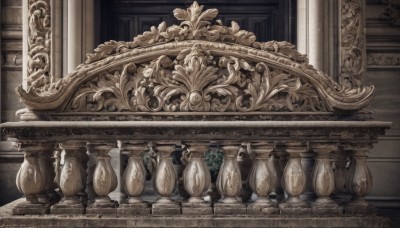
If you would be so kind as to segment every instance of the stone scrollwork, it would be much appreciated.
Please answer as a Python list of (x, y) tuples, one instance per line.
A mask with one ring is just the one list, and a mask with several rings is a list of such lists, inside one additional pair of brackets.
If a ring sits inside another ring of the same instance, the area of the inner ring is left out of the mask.
[(345, 87), (349, 88), (349, 89), (362, 87), (362, 74), (364, 73), (366, 64), (365, 45), (362, 14), (363, 14), (362, 0), (342, 0), (341, 11), (341, 47), (340, 54), (341, 58), (340, 77), (340, 83)]
[(194, 2), (188, 10), (174, 9), (174, 15), (182, 24), (168, 27), (164, 22), (157, 27), (152, 27), (150, 31), (136, 37), (130, 42), (109, 41), (99, 46), (93, 53), (88, 55), (86, 62), (58, 82), (52, 83), (44, 93), (40, 89), (25, 91), (19, 86), (16, 91), (29, 110), (37, 111), (44, 110), (55, 110), (59, 112), (234, 112), (278, 112), (282, 111), (299, 112), (333, 112), (337, 110), (345, 110), (356, 111), (368, 105), (373, 93), (373, 87), (359, 85), (355, 90), (338, 84), (328, 76), (309, 65), (307, 57), (294, 50), (295, 46), (287, 42), (270, 41), (265, 43), (257, 42), (254, 34), (240, 29), (237, 23), (232, 22), (231, 27), (225, 27), (218, 19), (215, 25), (211, 23), (218, 15), (217, 9), (209, 9), (203, 12), (203, 7)]
[(316, 90), (307, 82), (284, 71), (271, 68), (264, 63), (252, 63), (245, 60), (230, 56), (214, 57), (200, 45), (195, 45), (191, 48), (182, 50), (175, 59), (163, 55), (147, 64), (137, 65), (129, 63), (124, 66), (122, 71), (108, 72), (85, 84), (74, 96), (70, 109), (72, 111), (165, 111), (171, 112), (178, 111), (222, 112), (227, 111), (326, 111), (323, 101), (319, 98)]
[(29, 12), (28, 21), (29, 25), (28, 38), (28, 68), (27, 66), (28, 74), (28, 83), (29, 89), (34, 90), (37, 92), (45, 92), (49, 87), (51, 82), (50, 73), (50, 61), (51, 37), (50, 0), (28, 0), (29, 8)]

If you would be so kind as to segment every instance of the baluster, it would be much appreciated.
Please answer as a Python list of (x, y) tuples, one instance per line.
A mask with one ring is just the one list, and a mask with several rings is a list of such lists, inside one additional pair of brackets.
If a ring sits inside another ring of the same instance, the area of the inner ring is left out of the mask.
[(367, 153), (372, 147), (372, 145), (368, 143), (364, 144), (360, 143), (356, 144), (347, 145), (345, 149), (352, 150), (352, 153), (350, 154), (351, 160), (349, 171), (346, 180), (346, 187), (347, 191), (353, 195), (352, 201), (345, 205), (345, 214), (361, 214), (372, 213), (373, 209), (368, 203), (365, 198), (371, 189), (373, 184), (373, 181), (371, 173), (367, 165)]
[(110, 160), (111, 158), (108, 154), (111, 149), (116, 147), (112, 144), (103, 144), (100, 143), (92, 145), (93, 149), (98, 152), (97, 161), (93, 176), (93, 188), (97, 196), (92, 204), (87, 207), (86, 214), (113, 214), (117, 213), (116, 207), (118, 206), (118, 203), (114, 201), (108, 196), (110, 192), (114, 191), (118, 184), (116, 175), (114, 169), (112, 168)]
[(270, 154), (274, 149), (274, 143), (264, 143), (260, 142), (258, 143), (253, 143), (252, 145), (253, 149), (252, 150), (256, 155), (251, 172), (250, 171), (249, 182), (250, 186), (253, 192), (257, 194), (258, 198), (253, 202), (249, 203), (247, 206), (247, 214), (273, 214), (278, 213), (277, 205), (270, 200), (269, 196), (273, 189), (276, 185), (276, 174), (274, 166), (270, 164), (269, 160)]
[(301, 164), (300, 154), (307, 151), (307, 146), (301, 143), (285, 143), (286, 151), (290, 156), (286, 166), (284, 170), (282, 183), (286, 193), (288, 194), (289, 198), (285, 200), (285, 202), (279, 204), (279, 208), (282, 214), (307, 214), (312, 212), (307, 203), (300, 199), (300, 195), (304, 192), (307, 182), (307, 177), (305, 172)]
[(313, 201), (317, 198), (316, 194), (313, 192), (311, 183), (313, 178), (312, 177), (313, 170), (315, 163), (315, 154), (312, 150), (307, 150), (307, 151), (300, 154), (301, 158), (301, 163), (306, 174), (307, 178), (307, 182), (306, 187), (304, 193), (300, 195), (300, 198), (304, 201), (308, 202), (309, 203)]
[(78, 194), (79, 198), (80, 196), (81, 201), (84, 205), (86, 208), (88, 201), (88, 193), (86, 192), (87, 182), (87, 169), (88, 165), (89, 157), (87, 153), (87, 147), (79, 151), (77, 158), (78, 158), (78, 162), (82, 165), (78, 166), (80, 167), (80, 169), (82, 180), (81, 190)]
[(130, 154), (128, 164), (123, 174), (122, 181), (122, 187), (128, 197), (127, 199), (123, 200), (123, 202), (117, 210), (119, 214), (138, 215), (143, 215), (150, 214), (150, 209), (149, 204), (141, 199), (141, 196), (145, 189), (146, 175), (146, 171), (143, 163), (143, 159), (144, 149), (146, 144), (145, 142), (141, 142), (121, 141), (121, 152), (125, 151)]
[(288, 154), (286, 151), (284, 146), (280, 144), (279, 144), (275, 146), (273, 157), (274, 155), (274, 157), (273, 161), (276, 173), (276, 183), (275, 190), (277, 202), (279, 203), (285, 200), (285, 194), (283, 186), (283, 173), (288, 161)]
[(55, 181), (55, 170), (53, 166), (54, 160), (52, 156), (54, 151), (54, 144), (50, 143), (47, 147), (43, 147), (43, 151), (40, 152), (39, 155), (38, 161), (42, 176), (44, 187), (43, 185), (43, 189), (44, 191), (39, 196), (39, 202), (46, 203), (54, 203), (60, 200), (60, 196), (58, 194), (55, 190), (57, 187), (57, 185)]
[(212, 214), (212, 209), (211, 204), (207, 203), (203, 200), (202, 195), (209, 189), (211, 182), (211, 176), (208, 168), (204, 160), (204, 154), (208, 147), (208, 143), (198, 142), (189, 143), (188, 144), (190, 147), (190, 159), (183, 173), (183, 177), (184, 185), (186, 192), (191, 196), (186, 202), (182, 203), (182, 214)]
[(152, 205), (152, 214), (169, 215), (174, 214), (172, 215), (180, 214), (181, 210), (180, 203), (175, 201), (171, 199), (171, 197), (176, 188), (178, 179), (176, 171), (173, 166), (171, 154), (175, 147), (175, 143), (169, 142), (157, 142), (157, 148), (159, 155), (159, 160), (153, 179), (154, 190), (158, 193), (161, 197), (155, 201)]
[(318, 197), (315, 201), (311, 203), (311, 207), (314, 214), (324, 215), (331, 214), (335, 215), (339, 215), (343, 213), (343, 208), (339, 207), (338, 204), (331, 199), (330, 196), (334, 189), (334, 175), (329, 157), (329, 154), (337, 149), (336, 145), (332, 144), (324, 143), (317, 143), (312, 145), (312, 149), (317, 153), (316, 162), (312, 173), (311, 186), (315, 193)]
[(48, 205), (41, 204), (38, 200), (38, 194), (43, 192), (45, 188), (43, 177), (40, 168), (38, 160), (38, 154), (48, 147), (45, 143), (30, 141), (19, 141), (14, 144), (19, 150), (24, 152), (24, 160), (17, 174), (16, 179), (16, 185), (19, 191), (25, 196), (26, 200), (16, 205), (13, 209), (12, 213), (15, 215), (42, 214), (47, 214), (49, 209)]
[(82, 171), (81, 163), (79, 160), (79, 154), (86, 151), (85, 143), (77, 141), (69, 141), (60, 143), (60, 147), (65, 150), (64, 164), (60, 176), (60, 188), (63, 194), (63, 199), (59, 203), (52, 206), (51, 209), (51, 214), (83, 214), (85, 209), (78, 195), (78, 194), (83, 188), (82, 183), (83, 185), (82, 178), (83, 180), (81, 169)]
[(346, 179), (347, 173), (348, 173), (346, 168), (348, 161), (348, 156), (351, 152), (344, 150), (341, 146), (339, 151), (338, 149), (335, 154), (335, 158), (334, 165), (335, 163), (334, 176), (335, 184), (334, 195), (333, 197), (335, 201), (341, 205), (350, 201), (352, 197), (351, 194), (347, 193), (346, 188)]
[(88, 195), (88, 204), (90, 204), (94, 202), (97, 195), (95, 191), (94, 192), (93, 181), (94, 172), (96, 165), (96, 157), (98, 156), (98, 152), (94, 148), (96, 144), (92, 143), (87, 143), (87, 148), (89, 159), (87, 165), (88, 166), (87, 170), (87, 174), (86, 191)]
[(240, 170), (238, 164), (237, 159), (240, 143), (226, 143), (222, 147), (224, 154), (224, 159), (219, 172), (216, 183), (217, 189), (221, 195), (221, 199), (216, 203), (214, 205), (214, 214), (246, 214), (246, 205), (242, 202), (237, 199), (237, 197), (240, 192), (242, 187), (242, 183)]

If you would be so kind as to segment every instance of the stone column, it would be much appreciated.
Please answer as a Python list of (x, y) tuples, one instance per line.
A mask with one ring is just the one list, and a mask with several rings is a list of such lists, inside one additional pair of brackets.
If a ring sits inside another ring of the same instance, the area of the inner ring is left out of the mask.
[(208, 147), (208, 142), (187, 142), (190, 152), (190, 159), (183, 173), (183, 177), (184, 185), (186, 192), (191, 196), (187, 201), (182, 203), (182, 214), (212, 214), (212, 209), (211, 204), (207, 203), (203, 200), (202, 195), (209, 189), (211, 182), (211, 177), (210, 172), (204, 160), (204, 154)]
[(158, 141), (157, 144), (157, 148), (159, 155), (159, 160), (153, 179), (154, 189), (161, 197), (154, 202), (152, 206), (152, 214), (169, 215), (173, 215), (180, 214), (181, 210), (180, 203), (173, 200), (171, 197), (176, 188), (178, 179), (176, 171), (173, 166), (171, 154), (175, 147), (175, 142), (162, 142)]
[(247, 214), (274, 214), (278, 213), (277, 205), (270, 200), (269, 195), (272, 191), (276, 184), (276, 174), (274, 166), (269, 163), (270, 154), (274, 149), (274, 143), (267, 143), (259, 142), (252, 144), (252, 151), (256, 153), (256, 155), (251, 172), (250, 171), (249, 182), (250, 186), (253, 192), (257, 194), (258, 198), (253, 202), (249, 203), (247, 206)]
[(318, 197), (315, 201), (311, 203), (311, 207), (314, 214), (323, 215), (329, 214), (342, 215), (343, 210), (337, 203), (330, 198), (330, 196), (334, 189), (334, 175), (329, 157), (330, 153), (335, 151), (337, 148), (335, 144), (323, 143), (316, 143), (312, 144), (312, 148), (317, 154), (316, 163), (313, 170), (312, 174), (311, 185), (315, 193)]
[(145, 142), (127, 141), (121, 141), (121, 153), (126, 151), (130, 153), (128, 164), (124, 172), (122, 179), (122, 187), (124, 191), (128, 198), (123, 201), (120, 206), (117, 210), (118, 214), (133, 215), (145, 215), (150, 214), (150, 209), (149, 204), (141, 199), (141, 196), (145, 189), (146, 179), (146, 171), (144, 167), (143, 161), (143, 157), (144, 151), (146, 144)]
[(338, 75), (339, 65), (339, 52), (338, 48), (339, 36), (338, 17), (339, 13), (338, 2), (337, 0), (297, 0), (297, 49), (300, 53), (304, 53), (308, 55), (309, 61), (316, 69), (324, 72), (331, 76)]
[(237, 197), (241, 190), (242, 186), (242, 182), (241, 173), (238, 164), (237, 159), (240, 143), (230, 142), (222, 142), (222, 148), (224, 152), (224, 159), (219, 172), (216, 184), (218, 190), (221, 195), (221, 199), (216, 203), (214, 205), (214, 214), (246, 214), (246, 205), (242, 202), (237, 199)]
[(76, 141), (68, 141), (60, 143), (60, 147), (65, 150), (65, 154), (64, 163), (61, 173), (60, 178), (60, 188), (63, 193), (63, 199), (59, 203), (52, 206), (51, 209), (51, 214), (84, 214), (85, 209), (79, 196), (78, 193), (80, 193), (84, 187), (83, 179), (84, 179), (82, 171), (82, 165), (80, 161), (80, 154), (86, 151), (86, 145), (84, 142)]
[(282, 183), (285, 190), (289, 197), (285, 202), (279, 204), (279, 208), (282, 214), (306, 214), (311, 213), (308, 203), (300, 199), (300, 195), (305, 191), (307, 182), (307, 176), (301, 164), (300, 154), (307, 151), (307, 147), (304, 143), (291, 142), (285, 144), (286, 148), (286, 152), (289, 153), (289, 159), (284, 171)]
[(17, 174), (16, 179), (16, 185), (19, 191), (25, 196), (26, 200), (20, 203), (14, 207), (12, 211), (13, 215), (32, 215), (39, 214), (39, 215), (48, 213), (49, 209), (48, 205), (40, 203), (38, 199), (38, 194), (44, 192), (46, 184), (45, 182), (49, 180), (44, 179), (39, 166), (38, 157), (39, 153), (45, 150), (48, 150), (49, 146), (42, 142), (26, 141), (19, 141), (14, 144), (18, 147), (18, 150), (24, 152), (24, 160)]
[(368, 194), (372, 187), (373, 183), (372, 175), (367, 165), (367, 152), (372, 148), (372, 144), (367, 142), (363, 143), (352, 144), (346, 145), (345, 148), (352, 151), (351, 155), (350, 153), (351, 161), (350, 166), (346, 180), (346, 187), (347, 191), (353, 195), (352, 201), (345, 205), (345, 214), (365, 214), (373, 212), (373, 208), (369, 205), (365, 198), (366, 195)]
[(97, 195), (94, 203), (88, 206), (86, 213), (89, 214), (116, 214), (117, 212), (116, 208), (119, 204), (116, 202), (111, 200), (111, 198), (107, 195), (116, 188), (118, 184), (116, 175), (114, 170), (111, 165), (110, 160), (111, 158), (108, 154), (111, 149), (115, 148), (115, 145), (111, 143), (96, 143), (92, 148), (98, 152), (97, 160), (96, 165), (93, 176), (93, 186), (94, 190)]

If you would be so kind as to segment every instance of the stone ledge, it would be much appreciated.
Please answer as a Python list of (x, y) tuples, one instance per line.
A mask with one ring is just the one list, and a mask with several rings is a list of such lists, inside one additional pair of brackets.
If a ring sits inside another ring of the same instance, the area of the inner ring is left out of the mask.
[(0, 217), (0, 227), (65, 227), (66, 225), (69, 227), (157, 227), (391, 227), (390, 219), (384, 217), (374, 216), (333, 217), (285, 216), (254, 217), (246, 216), (191, 216), (187, 215), (179, 216), (158, 217), (148, 216), (139, 216), (135, 217), (131, 216), (122, 217), (106, 215), (93, 217), (85, 216), (77, 216), (45, 215), (43, 216), (14, 216)]

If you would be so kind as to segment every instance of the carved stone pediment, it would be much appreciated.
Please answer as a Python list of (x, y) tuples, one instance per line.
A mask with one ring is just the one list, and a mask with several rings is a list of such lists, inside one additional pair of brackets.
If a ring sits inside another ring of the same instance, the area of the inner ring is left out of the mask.
[(218, 13), (217, 9), (210, 9), (203, 12), (203, 7), (194, 2), (188, 10), (175, 9), (174, 14), (177, 19), (182, 21), (180, 25), (167, 26), (164, 22), (130, 42), (109, 41), (99, 46), (92, 54), (88, 54), (86, 62), (61, 80), (51, 85), (46, 91), (33, 87), (28, 92), (18, 87), (17, 92), (29, 110), (36, 111), (51, 110), (57, 112), (188, 112), (317, 112), (356, 111), (368, 105), (374, 88), (361, 86), (356, 89), (349, 89), (338, 84), (327, 75), (309, 65), (306, 56), (296, 51), (293, 45), (287, 42), (270, 41), (265, 43), (257, 42), (254, 34), (240, 29), (237, 23), (232, 22), (231, 27), (223, 26), (219, 20), (212, 24)]

